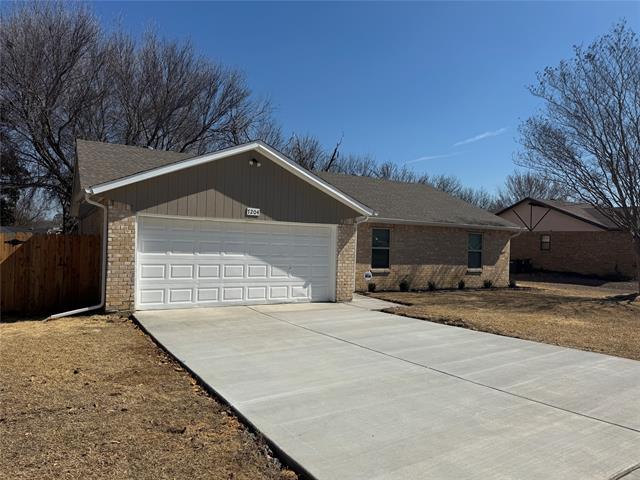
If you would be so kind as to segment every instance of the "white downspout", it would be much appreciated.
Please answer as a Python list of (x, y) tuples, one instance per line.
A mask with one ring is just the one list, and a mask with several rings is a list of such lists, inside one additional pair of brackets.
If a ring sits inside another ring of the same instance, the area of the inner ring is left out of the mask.
[(46, 320), (51, 320), (99, 309), (100, 309), (105, 305), (106, 285), (107, 246), (108, 225), (107, 218), (107, 207), (101, 203), (93, 201), (85, 195), (85, 201), (90, 204), (102, 209), (103, 213), (103, 230), (101, 242), (101, 263), (100, 286), (100, 303), (95, 305), (81, 308), (60, 313), (49, 316)]

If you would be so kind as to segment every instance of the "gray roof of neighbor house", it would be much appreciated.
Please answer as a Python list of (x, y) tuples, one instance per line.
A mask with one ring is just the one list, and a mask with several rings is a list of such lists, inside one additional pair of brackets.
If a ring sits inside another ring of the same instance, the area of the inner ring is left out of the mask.
[(184, 153), (144, 148), (132, 146), (84, 140), (77, 140), (77, 156), (80, 185), (82, 189), (109, 181), (146, 171), (178, 161), (187, 159), (196, 156), (192, 153)]
[[(318, 172), (318, 177), (375, 212), (380, 220), (434, 225), (467, 226), (472, 227), (520, 230), (520, 227), (487, 211), (478, 208), (427, 185), (399, 182), (356, 176)], [(82, 190), (107, 182), (127, 177), (195, 157), (193, 154), (149, 149), (131, 146), (83, 140), (77, 140), (78, 184)]]
[(619, 227), (609, 219), (599, 212), (589, 204), (585, 203), (572, 202), (559, 200), (550, 200), (527, 197), (504, 209), (497, 213), (498, 215), (524, 202), (529, 202), (533, 204), (553, 209), (560, 212), (607, 230), (617, 230)]
[[(368, 177), (338, 174), (325, 172), (321, 172), (317, 175), (357, 200), (373, 209), (378, 215), (378, 220), (423, 224), (480, 227), (478, 228), (519, 229), (516, 225), (487, 211), (474, 206), (428, 185), (385, 180)], [(372, 221), (376, 220), (375, 216)]]

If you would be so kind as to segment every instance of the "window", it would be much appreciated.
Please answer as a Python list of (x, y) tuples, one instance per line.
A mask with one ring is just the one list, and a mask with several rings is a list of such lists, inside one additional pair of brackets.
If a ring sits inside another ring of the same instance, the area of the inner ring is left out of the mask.
[(389, 268), (389, 257), (390, 235), (390, 229), (372, 229), (372, 244), (371, 267), (374, 268)]
[(483, 237), (481, 233), (470, 233), (468, 236), (468, 269), (482, 269), (482, 257), (483, 241)]
[(543, 251), (550, 251), (550, 245), (551, 241), (550, 239), (550, 235), (541, 235), (540, 238), (540, 250)]

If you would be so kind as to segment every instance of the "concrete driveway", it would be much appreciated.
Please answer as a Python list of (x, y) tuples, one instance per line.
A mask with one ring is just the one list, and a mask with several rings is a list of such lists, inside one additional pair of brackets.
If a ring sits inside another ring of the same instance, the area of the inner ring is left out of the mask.
[(319, 479), (563, 479), (639, 479), (640, 471), (640, 362), (450, 327), (368, 310), (381, 304), (359, 301), (349, 304), (312, 304), (138, 312), (136, 316), (144, 328), (304, 470)]

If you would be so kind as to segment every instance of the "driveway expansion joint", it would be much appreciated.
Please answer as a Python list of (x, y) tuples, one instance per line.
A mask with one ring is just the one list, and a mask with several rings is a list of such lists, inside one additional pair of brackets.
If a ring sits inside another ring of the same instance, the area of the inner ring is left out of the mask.
[[(640, 434), (640, 429), (638, 429), (585, 414), (561, 407), (539, 400), (512, 392), (479, 382), (427, 365), (400, 357), (339, 337), (291, 322), (265, 312), (260, 311), (250, 306), (247, 307), (256, 313), (307, 331), (320, 335), (354, 346), (419, 367), (466, 382), (495, 391), (518, 398), (561, 411), (578, 416), (624, 429)], [(624, 473), (625, 476), (639, 468), (640, 464), (635, 466), (628, 472)], [(614, 477), (610, 480), (617, 480), (624, 477)]]

